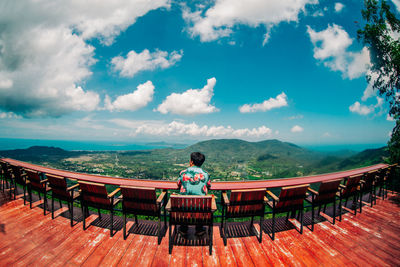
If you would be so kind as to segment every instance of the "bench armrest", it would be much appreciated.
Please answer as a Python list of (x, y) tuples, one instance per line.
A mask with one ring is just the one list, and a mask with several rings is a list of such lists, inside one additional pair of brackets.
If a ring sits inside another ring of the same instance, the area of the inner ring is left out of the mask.
[(45, 180), (41, 180), (40, 183), (42, 184), (43, 183), (47, 183), (48, 181), (48, 179), (43, 179)]
[(117, 194), (120, 190), (120, 188), (118, 188), (116, 189), (111, 193), (107, 195), (109, 196), (107, 197), (111, 198), (115, 196), (115, 194)]
[(345, 185), (341, 184), (338, 186), (342, 189), (345, 189), (347, 187)]
[(279, 199), (276, 195), (271, 192), (272, 191), (267, 190), (266, 193), (272, 198), (273, 198), (274, 201), (279, 201)]
[(157, 204), (161, 204), (163, 202), (167, 195), (167, 191), (163, 191), (159, 196), (157, 199)]
[(171, 199), (169, 199), (167, 205), (166, 206), (166, 210), (169, 211), (171, 210)]
[(319, 195), (319, 193), (311, 188), (308, 188), (308, 191), (315, 195)]
[(230, 204), (229, 200), (227, 196), (227, 193), (226, 192), (222, 192), (222, 196), (223, 204), (225, 205), (229, 205)]
[(215, 197), (216, 196), (212, 195), (211, 210), (213, 212), (214, 212), (218, 209), (217, 208)]
[(76, 184), (72, 186), (67, 188), (67, 191), (70, 191), (80, 186), (78, 185), (80, 184)]

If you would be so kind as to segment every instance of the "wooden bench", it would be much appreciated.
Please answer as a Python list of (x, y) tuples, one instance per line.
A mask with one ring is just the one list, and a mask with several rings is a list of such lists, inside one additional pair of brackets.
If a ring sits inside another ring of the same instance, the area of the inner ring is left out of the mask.
[(262, 228), (264, 216), (265, 208), (265, 204), (267, 200), (265, 196), (266, 192), (266, 188), (261, 189), (241, 190), (232, 190), (230, 193), (230, 197), (229, 199), (226, 192), (222, 192), (222, 204), (223, 208), (222, 213), (221, 229), (220, 231), (224, 241), (225, 247), (227, 243), (226, 235), (227, 237), (227, 219), (232, 218), (251, 217), (250, 232), (254, 232), (256, 234), (257, 230), (255, 228), (253, 224), (253, 220), (256, 216), (260, 217), (259, 226), (260, 224), (260, 231), (258, 235), (258, 239), (261, 244), (262, 240)]
[(47, 179), (43, 179), (41, 173), (33, 170), (28, 169), (24, 169), (27, 175), (28, 182), (27, 183), (28, 192), (30, 197), (30, 208), (32, 208), (32, 191), (36, 191), (39, 195), (39, 199), (41, 199), (41, 194), (43, 194), (44, 200), (44, 205), (43, 209), (44, 215), (46, 215), (47, 203), (47, 194), (51, 189), (47, 187)]
[(280, 213), (288, 212), (288, 216), (291, 211), (294, 215), (299, 210), (300, 222), (301, 226), (299, 231), (302, 235), (303, 231), (303, 217), (304, 201), (309, 184), (294, 186), (283, 187), (280, 192), (279, 199), (276, 195), (269, 191), (266, 192), (273, 200), (267, 202), (268, 206), (272, 209), (273, 218), (272, 216), (272, 233), (270, 236), (273, 241), (275, 238), (275, 214)]
[(308, 198), (307, 196), (306, 201), (310, 202), (312, 206), (312, 218), (311, 231), (315, 230), (314, 229), (314, 222), (315, 218), (314, 213), (315, 213), (314, 209), (318, 206), (319, 207), (318, 214), (320, 214), (321, 206), (324, 205), (324, 214), (326, 211), (326, 205), (332, 203), (333, 203), (333, 224), (335, 224), (336, 214), (336, 195), (339, 190), (339, 186), (342, 180), (343, 179), (336, 179), (331, 181), (325, 181), (320, 184), (318, 191), (308, 188), (308, 191), (312, 194)]
[(339, 189), (339, 193), (338, 191), (337, 195), (339, 198), (340, 217), (339, 221), (341, 221), (342, 217), (342, 201), (345, 197), (345, 206), (347, 206), (348, 198), (352, 196), (353, 200), (352, 208), (354, 208), (355, 216), (357, 213), (357, 203), (359, 198), (360, 212), (361, 213), (362, 212), (361, 191), (361, 187), (360, 183), (361, 179), (363, 176), (363, 174), (359, 174), (357, 175), (350, 176), (346, 178), (345, 179), (345, 184), (340, 184)]
[(125, 240), (127, 238), (126, 229), (126, 214), (133, 214), (135, 218), (135, 223), (138, 224), (137, 215), (153, 216), (158, 218), (158, 244), (160, 244), (162, 235), (161, 226), (161, 212), (164, 207), (164, 227), (166, 227), (166, 213), (165, 209), (166, 203), (167, 192), (163, 191), (157, 199), (156, 192), (156, 188), (142, 187), (121, 186), (121, 191), (122, 207), (124, 219), (123, 228), (123, 235)]
[(64, 177), (54, 175), (50, 174), (46, 174), (46, 179), (47, 177), (52, 193), (52, 205), (51, 211), (52, 215), (52, 219), (54, 219), (54, 200), (57, 199), (59, 200), (60, 208), (62, 208), (62, 200), (67, 202), (69, 213), (70, 211), (70, 220), (71, 228), (73, 225), (73, 202), (80, 197), (80, 193), (74, 191), (80, 184), (76, 184), (72, 186), (68, 187), (67, 183), (67, 179)]
[(215, 199), (213, 195), (197, 196), (171, 195), (166, 207), (169, 212), (169, 254), (173, 253), (172, 252), (173, 246), (173, 242), (176, 234), (172, 235), (172, 225), (182, 225), (204, 225), (208, 226), (209, 244), (209, 250), (210, 256), (212, 253), (213, 233), (213, 214), (217, 209)]
[(114, 232), (113, 231), (114, 208), (118, 203), (121, 199), (115, 199), (114, 196), (121, 190), (118, 188), (109, 194), (107, 191), (105, 184), (89, 182), (82, 181), (78, 181), (81, 197), (81, 203), (83, 218), (83, 230), (86, 230), (86, 217), (88, 217), (89, 213), (88, 207), (93, 207), (98, 209), (99, 218), (101, 221), (101, 214), (100, 209), (110, 210), (111, 215), (111, 219), (110, 236), (113, 236)]
[(24, 206), (26, 202), (27, 178), (27, 176), (24, 172), (22, 167), (11, 165), (11, 168), (14, 180), (14, 200), (16, 199), (17, 189), (17, 185), (19, 185), (23, 187), (24, 195)]

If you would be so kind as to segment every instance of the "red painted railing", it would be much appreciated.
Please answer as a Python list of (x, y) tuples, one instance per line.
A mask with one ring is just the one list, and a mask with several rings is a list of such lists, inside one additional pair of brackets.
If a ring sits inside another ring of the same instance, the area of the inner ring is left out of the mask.
[[(371, 166), (365, 167), (346, 171), (310, 176), (266, 180), (250, 181), (215, 182), (212, 183), (211, 190), (221, 190), (244, 189), (267, 188), (274, 188), (286, 186), (290, 186), (304, 184), (309, 184), (341, 178), (363, 173), (388, 167), (388, 164), (378, 164)], [(115, 185), (142, 186), (163, 189), (177, 189), (177, 183), (174, 181), (146, 180), (126, 178), (122, 178), (96, 175), (80, 173), (50, 168), (24, 162), (7, 158), (0, 159), (11, 164), (45, 173), (57, 175), (73, 179)]]

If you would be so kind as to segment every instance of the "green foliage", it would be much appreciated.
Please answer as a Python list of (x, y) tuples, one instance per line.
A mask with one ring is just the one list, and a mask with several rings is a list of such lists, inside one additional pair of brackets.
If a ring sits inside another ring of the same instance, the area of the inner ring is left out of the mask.
[(204, 168), (210, 175), (213, 181), (253, 180), (294, 177), (352, 169), (383, 162), (388, 156), (388, 148), (367, 150), (357, 154), (346, 151), (332, 155), (311, 151), (292, 144), (275, 140), (268, 140), (260, 142), (248, 142), (240, 140), (211, 140), (198, 143), (184, 149), (173, 149), (169, 148), (144, 151), (132, 151), (122, 152), (114, 151), (92, 152), (85, 151), (71, 152), (56, 148), (40, 147), (18, 150), (0, 151), (0, 155), (49, 167), (77, 172), (127, 178), (161, 180), (177, 180), (180, 171), (188, 167), (190, 152), (199, 151), (205, 153), (206, 157)]
[(397, 119), (395, 128), (393, 130), (391, 138), (388, 144), (389, 150), (391, 155), (392, 163), (399, 163), (400, 161), (400, 119)]
[(365, 9), (362, 12), (363, 19), (365, 20), (365, 24), (362, 29), (358, 30), (358, 39), (362, 41), (368, 48), (370, 52), (371, 64), (371, 70), (367, 75), (367, 80), (373, 84), (373, 88), (378, 91), (381, 96), (385, 96), (390, 105), (390, 109), (389, 114), (396, 120), (396, 125), (393, 130), (391, 139), (388, 144), (390, 149), (392, 162), (400, 162), (400, 95), (400, 40), (399, 36), (400, 32), (400, 21), (390, 9), (390, 5), (384, 0), (364, 0)]

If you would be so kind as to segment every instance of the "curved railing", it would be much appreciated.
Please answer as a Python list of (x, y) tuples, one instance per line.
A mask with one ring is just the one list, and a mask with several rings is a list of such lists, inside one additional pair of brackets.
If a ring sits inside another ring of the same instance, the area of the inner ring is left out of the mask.
[[(365, 173), (371, 171), (389, 167), (387, 164), (378, 164), (366, 167), (332, 173), (301, 177), (274, 179), (269, 180), (247, 181), (217, 182), (212, 182), (211, 190), (222, 190), (245, 189), (268, 188), (274, 188), (304, 184), (311, 184), (336, 179), (343, 178), (354, 175)], [(112, 185), (137, 186), (151, 187), (161, 189), (169, 189), (171, 190), (178, 189), (176, 181), (144, 180), (139, 179), (123, 178), (104, 176), (81, 173), (74, 172), (45, 167), (8, 158), (2, 158), (1, 160), (9, 163), (10, 164), (42, 172), (65, 177), (71, 179), (94, 182)]]

